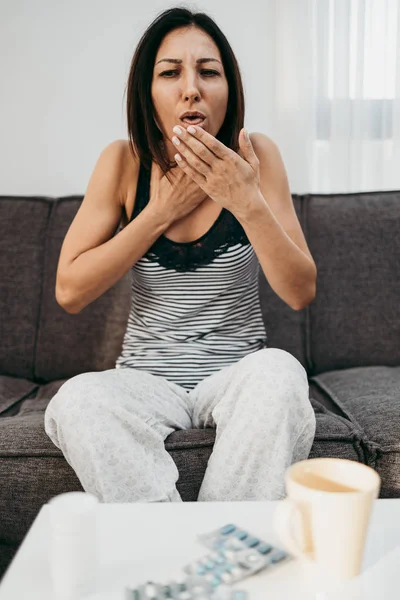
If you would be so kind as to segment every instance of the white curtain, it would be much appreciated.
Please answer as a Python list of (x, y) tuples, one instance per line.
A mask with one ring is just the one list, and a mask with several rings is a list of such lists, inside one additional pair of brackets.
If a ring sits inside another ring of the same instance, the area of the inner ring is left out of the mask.
[(400, 190), (400, 0), (268, 0), (267, 5), (268, 18), (266, 25), (268, 55), (266, 59), (268, 133), (280, 148), (287, 170), (292, 193), (330, 193), (391, 190)]

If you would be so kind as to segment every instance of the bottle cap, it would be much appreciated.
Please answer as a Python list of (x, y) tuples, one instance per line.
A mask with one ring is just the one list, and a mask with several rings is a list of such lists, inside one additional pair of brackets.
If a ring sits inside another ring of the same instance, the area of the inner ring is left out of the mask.
[(90, 493), (77, 491), (78, 492), (69, 492), (58, 495), (54, 497), (48, 502), (50, 515), (50, 521), (54, 530), (70, 532), (76, 531), (89, 524), (93, 519), (95, 512), (94, 510), (99, 502), (98, 498)]

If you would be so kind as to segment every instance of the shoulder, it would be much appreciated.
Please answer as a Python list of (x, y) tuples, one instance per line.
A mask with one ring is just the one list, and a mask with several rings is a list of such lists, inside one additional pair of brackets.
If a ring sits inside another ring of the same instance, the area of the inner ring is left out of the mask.
[(129, 141), (124, 139), (118, 139), (108, 144), (103, 150), (102, 155), (104, 156), (116, 166), (122, 169), (126, 169), (137, 170), (139, 165), (139, 157), (134, 153), (129, 144)]
[(112, 166), (117, 168), (122, 169), (125, 159), (127, 152), (126, 146), (127, 140), (118, 139), (112, 142), (105, 146), (101, 153), (100, 158), (103, 162), (107, 162), (112, 164)]
[(286, 181), (287, 175), (283, 160), (279, 149), (276, 143), (264, 133), (255, 132), (249, 134), (253, 149), (259, 160), (260, 174), (260, 178), (266, 180), (271, 184), (274, 182), (279, 185), (281, 183)]
[(131, 148), (128, 140), (124, 139), (116, 139), (105, 147), (102, 153), (106, 162), (110, 173), (114, 174), (118, 179), (119, 185), (119, 196), (122, 204), (125, 205), (133, 186), (136, 190), (140, 162), (138, 157)]
[(249, 134), (252, 145), (255, 152), (260, 161), (266, 159), (266, 158), (280, 155), (279, 149), (276, 143), (269, 137), (266, 134), (258, 132), (254, 132)]
[(137, 185), (139, 176), (140, 160), (138, 156), (130, 145), (129, 140), (123, 139), (118, 139), (111, 143), (106, 149), (109, 152), (110, 160), (114, 162), (115, 167), (114, 172), (118, 172), (118, 197), (123, 210), (121, 220), (122, 228), (128, 224), (133, 213), (135, 202)]
[(131, 148), (128, 140), (122, 139), (117, 139), (106, 146), (102, 153), (107, 155), (112, 162), (123, 171), (131, 171), (129, 172), (137, 171), (139, 167), (139, 161), (138, 157)]
[(140, 165), (140, 161), (138, 156), (131, 147), (128, 140), (117, 140), (121, 145), (121, 149), (120, 149), (123, 165), (124, 174), (127, 182), (134, 180), (136, 186), (136, 182), (139, 170)]

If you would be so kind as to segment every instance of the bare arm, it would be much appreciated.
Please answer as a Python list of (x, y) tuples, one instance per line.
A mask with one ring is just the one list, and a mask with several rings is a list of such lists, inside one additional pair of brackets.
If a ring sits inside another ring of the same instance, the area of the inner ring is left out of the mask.
[(121, 183), (123, 177), (126, 152), (123, 140), (118, 140), (105, 148), (99, 158), (91, 178), (83, 201), (67, 233), (61, 250), (57, 273), (56, 290), (56, 300), (68, 313), (76, 314), (103, 294), (128, 272), (131, 267), (141, 258), (155, 241), (171, 224), (148, 205), (138, 216), (116, 235), (112, 237), (121, 220), (124, 198), (124, 187)]

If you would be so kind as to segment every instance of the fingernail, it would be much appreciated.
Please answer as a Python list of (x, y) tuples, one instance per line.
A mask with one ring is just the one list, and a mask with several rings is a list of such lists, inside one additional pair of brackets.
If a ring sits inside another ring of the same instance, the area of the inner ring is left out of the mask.
[(173, 132), (179, 135), (180, 134), (182, 134), (182, 130), (179, 126), (175, 126), (173, 129)]

